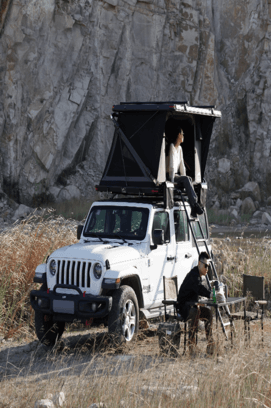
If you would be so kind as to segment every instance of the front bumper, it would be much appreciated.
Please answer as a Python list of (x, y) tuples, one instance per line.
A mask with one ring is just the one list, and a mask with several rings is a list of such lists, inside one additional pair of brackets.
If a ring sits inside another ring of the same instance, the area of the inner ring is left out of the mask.
[[(95, 296), (83, 293), (78, 287), (71, 285), (65, 285), (57, 284), (52, 291), (48, 291), (34, 290), (30, 292), (30, 301), (32, 306), (35, 311), (39, 311), (45, 314), (53, 315), (55, 321), (70, 321), (79, 320), (84, 321), (92, 318), (97, 319), (101, 319), (108, 315), (112, 307), (112, 297), (108, 296)], [(79, 295), (71, 294), (57, 293), (56, 288), (72, 289), (77, 291)]]

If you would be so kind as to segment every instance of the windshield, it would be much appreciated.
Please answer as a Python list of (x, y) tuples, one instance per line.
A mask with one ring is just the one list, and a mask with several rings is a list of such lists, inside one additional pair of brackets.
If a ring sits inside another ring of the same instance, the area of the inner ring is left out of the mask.
[(119, 206), (104, 206), (94, 206), (91, 210), (84, 229), (84, 236), (89, 237), (101, 237), (121, 239), (141, 240), (145, 239), (148, 220), (149, 210), (146, 208)]

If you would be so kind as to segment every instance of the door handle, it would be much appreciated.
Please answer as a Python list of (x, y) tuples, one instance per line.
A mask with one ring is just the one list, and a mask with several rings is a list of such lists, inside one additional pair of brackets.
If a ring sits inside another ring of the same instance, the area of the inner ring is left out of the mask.
[(167, 261), (171, 261), (175, 259), (175, 257), (169, 257), (171, 256), (167, 257)]
[(193, 256), (189, 253), (187, 253), (186, 255), (185, 253), (185, 258), (189, 258)]

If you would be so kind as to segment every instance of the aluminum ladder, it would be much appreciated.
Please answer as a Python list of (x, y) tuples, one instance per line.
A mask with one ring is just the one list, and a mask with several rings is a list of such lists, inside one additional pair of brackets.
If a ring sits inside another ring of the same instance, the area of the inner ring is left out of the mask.
[[(218, 276), (212, 256), (208, 247), (207, 239), (204, 237), (204, 233), (199, 218), (191, 218), (188, 213), (184, 198), (182, 193), (179, 189), (177, 193), (180, 193), (182, 202), (184, 207), (187, 219), (192, 236), (199, 256), (201, 252), (199, 248), (199, 243), (203, 243), (205, 247), (205, 251), (207, 252), (210, 257), (210, 264), (212, 269), (213, 275), (218, 280)], [(226, 331), (226, 326), (231, 326), (231, 329), (235, 330), (233, 322), (231, 318), (230, 310), (228, 306), (221, 306), (224, 310), (230, 321), (224, 322), (224, 321), (220, 312), (219, 308), (217, 309), (218, 315), (219, 320), (224, 334), (228, 341), (228, 335)], [(197, 239), (195, 232), (197, 230), (192, 227), (198, 225), (201, 237)], [(211, 290), (211, 287), (208, 275), (206, 275), (206, 278), (209, 289)]]

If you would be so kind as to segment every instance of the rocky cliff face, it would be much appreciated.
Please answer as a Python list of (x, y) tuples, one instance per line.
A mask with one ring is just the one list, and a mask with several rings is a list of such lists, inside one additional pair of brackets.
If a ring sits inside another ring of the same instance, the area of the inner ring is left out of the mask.
[(16, 201), (29, 205), (37, 205), (46, 200), (50, 201), (82, 196), (93, 197), (94, 186), (100, 179), (112, 140), (113, 130), (109, 117), (112, 105), (120, 101), (145, 100), (188, 100), (192, 104), (216, 104), (223, 114), (222, 121), (216, 122), (207, 172), (210, 187), (209, 202), (219, 208), (230, 204), (238, 207), (237, 200), (243, 200), (238, 191), (248, 182), (257, 182), (260, 189), (259, 203), (264, 203), (271, 192), (271, 164), (270, 158), (271, 141), (269, 104), (271, 95), (270, 55), (271, 15), (271, 0), (204, 0), (42, 0), (0, 0), (0, 127), (1, 183), (3, 190)]

